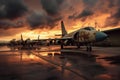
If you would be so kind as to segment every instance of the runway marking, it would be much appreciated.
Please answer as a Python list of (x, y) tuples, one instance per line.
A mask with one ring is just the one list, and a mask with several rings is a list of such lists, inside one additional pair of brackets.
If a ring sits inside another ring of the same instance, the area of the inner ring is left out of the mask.
[[(40, 54), (36, 54), (33, 52), (32, 54), (48, 62), (54, 65), (54, 66), (63, 67), (61, 65), (52, 61), (45, 58), (41, 55)], [(85, 80), (89, 80), (86, 76), (82, 75), (77, 72), (73, 70), (68, 67), (65, 67), (63, 68), (69, 71), (82, 78)]]

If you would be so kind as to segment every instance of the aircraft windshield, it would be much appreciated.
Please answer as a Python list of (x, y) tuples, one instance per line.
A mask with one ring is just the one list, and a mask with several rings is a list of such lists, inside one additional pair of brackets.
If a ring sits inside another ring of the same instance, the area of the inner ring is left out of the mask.
[(96, 30), (92, 27), (86, 27), (83, 29), (88, 30)]

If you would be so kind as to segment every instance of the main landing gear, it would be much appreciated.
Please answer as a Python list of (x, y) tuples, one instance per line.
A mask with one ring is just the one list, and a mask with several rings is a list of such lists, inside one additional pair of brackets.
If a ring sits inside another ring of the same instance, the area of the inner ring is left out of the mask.
[(80, 47), (80, 43), (78, 41), (77, 46), (78, 50)]
[(63, 40), (61, 40), (61, 49), (65, 48), (64, 47)]
[(90, 44), (86, 46), (86, 51), (90, 51), (91, 53), (92, 49), (92, 46)]
[(64, 45), (62, 44), (61, 44), (61, 48), (62, 50)]

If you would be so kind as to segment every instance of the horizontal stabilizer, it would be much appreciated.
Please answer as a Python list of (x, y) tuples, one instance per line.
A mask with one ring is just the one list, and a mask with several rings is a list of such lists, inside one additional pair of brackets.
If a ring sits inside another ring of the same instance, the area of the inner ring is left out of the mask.
[(62, 34), (55, 34), (55, 36), (62, 36)]

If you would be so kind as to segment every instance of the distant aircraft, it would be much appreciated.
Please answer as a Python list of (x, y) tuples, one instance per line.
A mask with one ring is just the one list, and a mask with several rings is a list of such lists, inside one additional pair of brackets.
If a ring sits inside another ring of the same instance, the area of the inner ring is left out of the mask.
[(62, 35), (61, 34), (62, 37), (58, 39), (56, 39), (56, 41), (59, 40), (61, 45), (61, 48), (64, 48), (65, 45), (75, 45), (79, 48), (81, 47), (79, 46), (85, 45), (86, 46), (86, 50), (89, 51), (93, 50), (92, 49), (92, 43), (105, 40), (107, 38), (107, 34), (106, 34), (103, 32), (95, 30), (95, 28), (89, 26), (82, 28), (70, 33), (67, 33), (67, 32), (64, 25), (63, 21), (61, 21), (61, 25)]
[(19, 40), (13, 39), (9, 42), (8, 47), (9, 47), (15, 50), (16, 49), (40, 49), (39, 44), (38, 40), (39, 42), (39, 35), (38, 38), (37, 42), (36, 42), (32, 40), (29, 39), (31, 38), (29, 38), (25, 40), (24, 41), (23, 37), (21, 33), (21, 39)]

